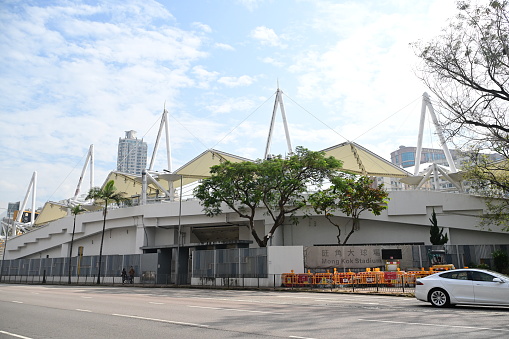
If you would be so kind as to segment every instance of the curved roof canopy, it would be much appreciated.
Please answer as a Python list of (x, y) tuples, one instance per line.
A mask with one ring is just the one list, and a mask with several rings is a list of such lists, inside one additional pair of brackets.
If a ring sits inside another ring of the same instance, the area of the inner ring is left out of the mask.
[(343, 169), (344, 171), (362, 175), (382, 177), (390, 177), (401, 178), (410, 176), (411, 174), (363, 147), (353, 142), (346, 142), (328, 148), (323, 150), (327, 156), (331, 156), (343, 162)]

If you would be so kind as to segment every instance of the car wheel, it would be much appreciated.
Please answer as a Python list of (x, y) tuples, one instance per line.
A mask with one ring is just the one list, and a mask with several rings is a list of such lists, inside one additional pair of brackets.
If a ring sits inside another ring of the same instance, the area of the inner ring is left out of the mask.
[(436, 307), (446, 307), (450, 305), (450, 299), (448, 293), (441, 289), (433, 289), (429, 294), (429, 300), (432, 305)]

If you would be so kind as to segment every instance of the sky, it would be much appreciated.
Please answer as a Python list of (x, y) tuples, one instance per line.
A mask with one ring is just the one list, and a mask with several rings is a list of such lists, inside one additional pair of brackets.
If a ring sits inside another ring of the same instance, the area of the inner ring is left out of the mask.
[[(415, 74), (419, 62), (410, 43), (434, 39), (456, 13), (454, 0), (213, 0), (163, 1), (144, 0), (66, 1), (21, 1), (3, 0), (0, 4), (0, 213), (5, 212), (8, 202), (23, 201), (33, 174), (37, 172), (36, 201), (39, 208), (47, 201), (57, 201), (73, 197), (90, 144), (95, 148), (95, 186), (100, 186), (109, 172), (116, 169), (118, 140), (129, 130), (137, 130), (137, 136), (148, 143), (150, 162), (163, 108), (169, 110), (171, 170), (175, 170), (206, 150), (211, 148), (252, 159), (263, 158), (277, 89), (282, 91), (292, 145), (318, 151), (346, 141), (353, 141), (387, 159), (400, 145), (416, 146), (422, 94), (428, 90)], [(278, 109), (270, 153), (288, 154), (281, 113)], [(154, 170), (168, 169), (163, 142), (157, 154)], [(438, 148), (439, 144), (430, 127), (422, 146)], [(81, 190), (88, 191), (87, 175)]]

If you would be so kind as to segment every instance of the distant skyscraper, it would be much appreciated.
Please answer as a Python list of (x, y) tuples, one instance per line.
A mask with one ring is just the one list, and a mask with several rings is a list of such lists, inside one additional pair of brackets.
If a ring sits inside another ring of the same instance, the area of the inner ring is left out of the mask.
[(125, 131), (125, 138), (123, 139), (119, 138), (117, 165), (117, 170), (126, 173), (140, 175), (146, 167), (147, 159), (147, 143), (140, 139), (136, 138), (136, 130)]

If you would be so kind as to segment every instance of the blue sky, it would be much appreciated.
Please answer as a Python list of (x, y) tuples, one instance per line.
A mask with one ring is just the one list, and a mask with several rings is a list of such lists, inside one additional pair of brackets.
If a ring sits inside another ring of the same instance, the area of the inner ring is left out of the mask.
[[(73, 195), (90, 144), (94, 144), (96, 161), (96, 185), (100, 185), (108, 172), (115, 169), (118, 138), (133, 128), (148, 144), (150, 158), (157, 134), (158, 120), (165, 104), (169, 112), (173, 171), (210, 147), (252, 159), (263, 158), (277, 84), (283, 92), (292, 145), (319, 150), (351, 139), (385, 158), (400, 145), (416, 146), (421, 96), (426, 89), (413, 73), (418, 61), (409, 43), (422, 39), (426, 41), (437, 35), (455, 13), (454, 0), (372, 1), (281, 0), (99, 1), (7, 1), (0, 3), (0, 106), (1, 122), (0, 212), (11, 202), (23, 200), (33, 172), (38, 171), (37, 204), (64, 199)], [(278, 154), (287, 152), (279, 111), (271, 151)], [(167, 168), (161, 146), (155, 169)], [(438, 141), (430, 134), (425, 140), (426, 147), (439, 147)]]

